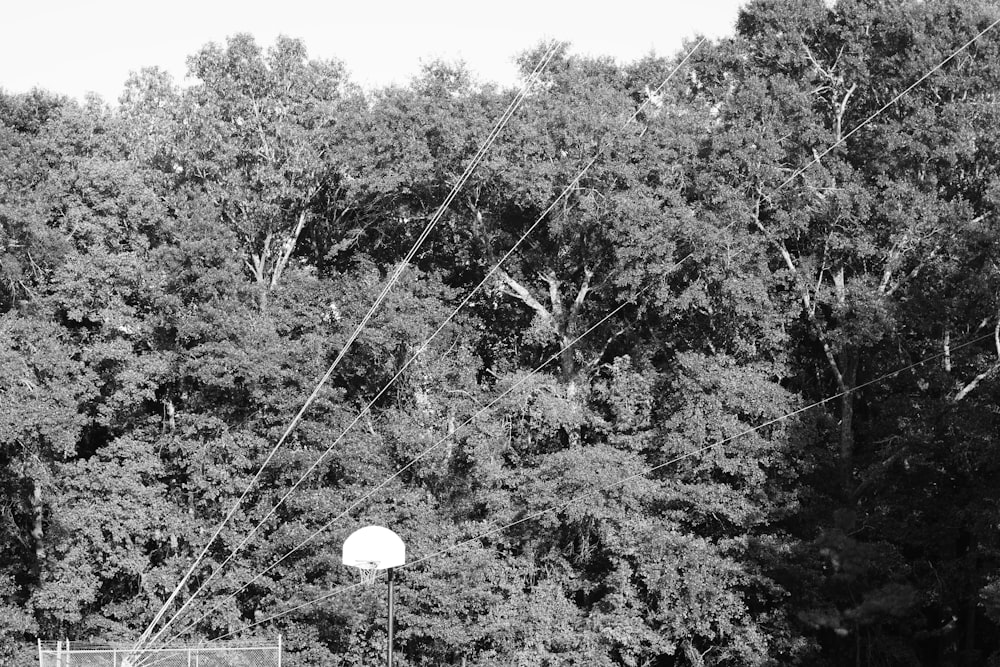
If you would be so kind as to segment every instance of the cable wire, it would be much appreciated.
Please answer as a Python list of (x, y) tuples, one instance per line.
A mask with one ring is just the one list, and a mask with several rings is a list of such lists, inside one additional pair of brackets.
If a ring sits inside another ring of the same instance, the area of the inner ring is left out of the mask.
[[(268, 457), (235, 507), (240, 505), (251, 487), (255, 484), (263, 470), (317, 395), (349, 348), (402, 273), (466, 181), (522, 101), (540, 73), (551, 59), (559, 43), (553, 43), (529, 77), (524, 85), (491, 132), (422, 233), (395, 271), (366, 315), (359, 324), (338, 355)], [(207, 584), (234, 556), (248, 542), (245, 538), (222, 564), (216, 568), (181, 608), (148, 643), (153, 643), (161, 636), (163, 632), (184, 610), (187, 605), (204, 589)], [(259, 527), (278, 508), (274, 508), (262, 522), (251, 531), (251, 536)], [(224, 526), (229, 517), (221, 524)]]
[[(506, 260), (512, 256), (529, 236), (554, 209), (575, 187), (604, 151), (603, 146), (585, 165), (553, 201), (522, 234), (513, 246), (508, 250), (400, 369), (341, 433), (331, 445), (301, 477), (268, 514), (251, 532), (252, 535), (294, 491), (301, 483), (340, 442), (391, 386), (427, 348), (431, 342), (492, 278)], [(166, 643), (171, 643), (267, 573), (288, 557), (302, 548), (365, 501), (450, 438), (452, 434), (433, 444), (370, 491), (355, 501), (346, 509), (325, 524), (217, 605), (180, 631)], [(671, 71), (655, 90), (628, 118), (622, 125), (622, 130), (636, 119), (650, 101), (688, 61), (706, 39), (702, 38)], [(495, 399), (458, 428), (464, 428), (507, 394), (505, 393)], [(603, 322), (617, 312), (619, 308), (600, 321)], [(508, 390), (513, 391), (519, 384)]]
[[(494, 527), (396, 568), (401, 569), (415, 566), (491, 536), (550, 513), (557, 512), (571, 505), (593, 497), (686, 459), (720, 446), (818, 407), (852, 392), (857, 391), (943, 357), (950, 352), (943, 351), (879, 376), (845, 391), (841, 391), (825, 398), (744, 430), (734, 435), (674, 457), (666, 461), (599, 487), (575, 496), (502, 525)], [(224, 634), (214, 637), (211, 641), (221, 640), (249, 629), (276, 619), (358, 587), (359, 583), (340, 587), (327, 594)], [(994, 333), (990, 332), (951, 348), (951, 352), (994, 337)]]
[[(881, 107), (875, 112), (821, 153), (817, 155), (809, 162), (795, 172), (772, 191), (771, 197), (816, 163), (822, 158), (878, 116), (929, 77), (988, 32), (1000, 23), (1000, 19), (997, 19), (957, 49), (927, 72), (891, 100)], [(939, 357), (945, 353), (940, 353), (929, 358), (898, 370), (834, 395), (823, 400), (800, 409), (782, 417), (749, 430), (743, 432), (738, 435), (693, 451), (637, 474), (625, 478), (611, 485), (606, 486), (590, 492), (581, 496), (575, 497), (558, 506), (544, 510), (537, 514), (540, 515), (554, 510), (583, 498), (590, 496), (626, 482), (629, 480), (642, 476), (683, 459), (724, 443), (741, 436), (747, 434), (771, 424), (782, 419), (786, 419), (808, 409), (824, 404), (841, 396), (887, 378), (921, 364)], [(527, 376), (496, 398), (482, 410), (467, 421), (453, 433), (440, 440), (430, 447), (419, 454), (411, 461), (396, 472), (370, 493), (363, 497), (357, 502), (361, 502), (376, 491), (382, 488), (390, 481), (417, 462), (424, 456), (439, 445), (445, 440), (451, 437), (485, 410), (489, 408), (519, 385), (531, 377), (560, 354), (562, 350), (548, 359), (540, 366), (527, 375)], [(631, 302), (625, 302), (616, 308), (585, 332), (568, 344), (564, 349), (568, 349), (581, 339), (623, 308)], [(535, 518), (536, 514), (520, 519), (507, 526), (501, 527), (490, 532), (470, 539), (465, 542), (459, 544), (459, 545), (478, 540), (485, 536), (494, 532), (498, 532), (512, 526)], [(257, 625), (277, 617), (273, 616), (241, 629), (216, 638), (214, 639), (220, 639)], [(458, 546), (454, 546), (413, 562), (407, 565), (412, 565), (423, 561), (457, 547)], [(339, 592), (342, 588), (332, 593), (309, 603), (306, 603), (298, 608), (324, 600)], [(988, 334), (963, 344), (959, 347), (970, 345), (993, 335)], [(690, 254), (673, 266), (670, 271), (673, 271), (690, 256)], [(336, 518), (339, 518), (355, 507), (353, 506)], [(653, 286), (652, 284), (643, 290), (640, 290), (639, 295)], [(638, 111), (626, 122), (629, 122), (638, 115)], [(279, 562), (292, 553), (290, 552), (277, 561)], [(657, 88), (657, 92), (665, 85), (666, 81)], [(314, 535), (307, 538), (307, 542), (318, 533), (314, 533)], [(593, 161), (584, 168), (588, 169)], [(283, 615), (293, 610), (290, 610), (279, 615)], [(326, 529), (325, 525), (319, 532)], [(268, 570), (273, 569), (273, 564)], [(293, 552), (300, 547), (296, 547)], [(954, 350), (959, 348), (955, 346)], [(701, 42), (697, 44), (700, 46)], [(686, 62), (687, 58), (683, 61)]]
[[(152, 632), (205, 556), (208, 550), (259, 480), (267, 466), (311, 405), (361, 332), (388, 294), (423, 243), (429, 235), (507, 123), (554, 54), (560, 44), (552, 43), (501, 118), (495, 125), (456, 183), (404, 258), (398, 265), (372, 305), (340, 350), (332, 363), (281, 436), (237, 501), (231, 508), (159, 611), (133, 647), (131, 653), (135, 654), (143, 643), (152, 643), (162, 635), (163, 629), (151, 639)], [(164, 629), (176, 618), (197, 594), (188, 598)], [(212, 576), (219, 571), (217, 567)]]
[(797, 170), (770, 193), (774, 194), (818, 162), (838, 146), (869, 123), (875, 118), (901, 99), (916, 87), (969, 47), (985, 34), (1000, 24), (1000, 17), (982, 30), (898, 94), (886, 103), (862, 122), (821, 153), (815, 155), (813, 159)]

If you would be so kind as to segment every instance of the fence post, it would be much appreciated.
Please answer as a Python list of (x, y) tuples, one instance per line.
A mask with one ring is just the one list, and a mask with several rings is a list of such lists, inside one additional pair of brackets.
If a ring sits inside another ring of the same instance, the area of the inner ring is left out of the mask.
[(188, 667), (191, 667), (191, 651), (192, 651), (191, 647), (188, 647), (187, 654), (187, 663)]
[(282, 659), (282, 636), (279, 632), (278, 638), (277, 661), (277, 667), (281, 667)]
[(40, 637), (37, 639), (38, 653), (39, 663), (39, 667), (44, 667), (42, 644)]

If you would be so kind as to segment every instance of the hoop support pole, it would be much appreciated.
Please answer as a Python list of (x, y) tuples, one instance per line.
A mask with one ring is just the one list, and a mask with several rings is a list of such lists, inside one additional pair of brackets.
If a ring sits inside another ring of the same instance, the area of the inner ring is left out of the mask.
[(388, 612), (387, 635), (387, 667), (392, 667), (393, 661), (394, 618), (394, 572), (395, 568), (388, 568), (387, 572), (388, 590)]

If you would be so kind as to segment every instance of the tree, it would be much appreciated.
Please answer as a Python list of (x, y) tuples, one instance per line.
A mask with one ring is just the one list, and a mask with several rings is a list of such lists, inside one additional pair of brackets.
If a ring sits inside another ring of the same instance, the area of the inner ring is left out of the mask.
[[(306, 228), (335, 201), (340, 174), (328, 171), (327, 145), (329, 136), (336, 131), (342, 106), (352, 93), (340, 63), (309, 61), (302, 42), (281, 37), (265, 56), (249, 35), (239, 35), (229, 39), (225, 49), (210, 44), (189, 60), (190, 71), (201, 83), (185, 91), (176, 110), (175, 161), (170, 166), (189, 187), (201, 189), (218, 208), (223, 222), (237, 234), (246, 256), (246, 265), (258, 289), (261, 306), (265, 306), (268, 292), (278, 286)], [(317, 252), (329, 251), (319, 245)]]
[[(913, 435), (914, 421), (895, 422), (898, 432), (879, 423), (892, 413), (879, 404), (880, 389), (858, 390), (863, 381), (907, 362), (894, 351), (905, 340), (923, 352), (926, 340), (951, 334), (939, 304), (956, 304), (954, 292), (945, 297), (936, 274), (957, 247), (970, 247), (982, 222), (995, 216), (995, 208), (978, 194), (989, 187), (971, 175), (990, 175), (971, 166), (991, 153), (989, 141), (980, 150), (967, 143), (983, 113), (977, 109), (989, 96), (996, 74), (993, 58), (962, 57), (894, 104), (871, 125), (827, 155), (822, 152), (990, 22), (985, 6), (893, 4), (842, 2), (831, 8), (818, 3), (757, 2), (745, 8), (739, 22), (739, 39), (746, 39), (747, 57), (741, 60), (721, 50), (718, 56), (739, 74), (734, 81), (710, 74), (704, 80), (724, 97), (718, 119), (734, 128), (704, 166), (735, 165), (737, 172), (721, 172), (737, 214), (769, 250), (772, 288), (785, 298), (788, 328), (794, 332), (800, 387), (819, 398), (834, 390), (840, 395), (836, 419), (838, 484), (817, 487), (840, 500), (829, 531), (815, 547), (840, 563), (852, 561), (850, 577), (839, 571), (828, 579), (836, 606), (855, 626), (818, 624), (851, 635), (888, 659), (907, 659), (893, 643), (893, 632), (907, 632), (894, 619), (908, 618), (904, 626), (917, 625), (911, 590), (918, 573), (882, 570), (875, 560), (900, 559), (910, 545), (879, 520), (879, 484), (896, 487), (897, 464), (907, 458), (922, 437)], [(987, 364), (961, 382), (950, 400), (962, 400), (989, 376)], [(995, 320), (991, 297), (973, 321)], [(988, 53), (996, 46), (990, 40), (979, 47)], [(917, 500), (889, 504), (912, 508)], [(848, 600), (869, 597), (862, 606)], [(971, 282), (984, 287), (982, 274)], [(845, 645), (834, 636), (829, 646)], [(761, 130), (745, 132), (755, 122)]]

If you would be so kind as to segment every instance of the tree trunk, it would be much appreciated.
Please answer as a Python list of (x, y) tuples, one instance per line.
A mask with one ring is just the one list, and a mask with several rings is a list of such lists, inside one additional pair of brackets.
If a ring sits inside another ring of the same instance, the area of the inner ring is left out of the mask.
[(855, 439), (853, 429), (853, 406), (854, 398), (853, 389), (856, 383), (859, 356), (856, 350), (848, 350), (841, 357), (840, 364), (844, 388), (840, 399), (841, 415), (839, 439), (839, 455), (843, 486), (846, 495), (851, 496), (853, 470), (853, 461), (855, 445)]
[(302, 211), (299, 215), (297, 222), (289, 237), (285, 240), (280, 249), (273, 265), (270, 283), (270, 287), (273, 288), (278, 284), (282, 274), (288, 263), (307, 220), (307, 211)]
[(258, 308), (261, 313), (266, 313), (268, 306), (268, 290), (267, 286), (263, 284), (258, 284)]
[(566, 347), (574, 340), (564, 331), (562, 331), (560, 337), (561, 344), (563, 348), (560, 354), (560, 361), (561, 379), (566, 385), (571, 385), (575, 379), (576, 369), (574, 350), (572, 347)]
[(576, 341), (573, 332), (578, 330), (577, 323), (586, 297), (591, 290), (590, 283), (594, 273), (585, 267), (583, 280), (575, 297), (568, 307), (563, 302), (563, 283), (551, 272), (538, 275), (547, 285), (549, 306), (544, 305), (529, 292), (528, 288), (518, 282), (503, 270), (498, 271), (498, 277), (504, 291), (508, 294), (517, 298), (533, 309), (557, 338), (562, 349), (559, 355), (560, 371), (560, 379), (565, 383), (570, 384), (574, 381), (577, 370), (576, 358), (571, 344)]
[(34, 541), (35, 553), (35, 563), (34, 568), (36, 577), (40, 575), (41, 569), (45, 556), (45, 539), (43, 519), (44, 517), (44, 507), (42, 501), (42, 493), (40, 481), (35, 480), (32, 482), (33, 488), (31, 498), (31, 507), (34, 519), (31, 534)]
[(258, 307), (261, 312), (266, 311), (267, 305), (267, 300), (268, 282), (266, 278), (266, 266), (268, 258), (270, 254), (270, 247), (273, 235), (269, 234), (264, 239), (262, 248), (260, 254), (251, 254), (251, 259), (246, 262), (252, 273), (258, 290)]

